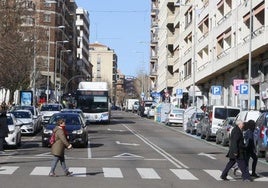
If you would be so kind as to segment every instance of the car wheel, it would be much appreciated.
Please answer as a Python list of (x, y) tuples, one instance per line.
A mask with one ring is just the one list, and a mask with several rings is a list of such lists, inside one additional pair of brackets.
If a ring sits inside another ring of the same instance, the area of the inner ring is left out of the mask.
[(220, 144), (221, 142), (218, 137), (217, 135), (216, 137), (216, 144)]
[(200, 136), (202, 140), (203, 138), (204, 140), (205, 136), (202, 132)]
[(205, 139), (207, 140), (205, 141), (210, 141), (210, 137), (207, 131), (206, 135)]

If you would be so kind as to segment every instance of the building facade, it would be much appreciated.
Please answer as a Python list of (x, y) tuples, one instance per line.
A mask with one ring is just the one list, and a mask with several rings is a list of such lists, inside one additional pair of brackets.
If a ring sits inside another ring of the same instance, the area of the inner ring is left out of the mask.
[(90, 44), (89, 49), (90, 62), (91, 62), (93, 66), (92, 71), (92, 81), (99, 82), (108, 82), (108, 84), (110, 88), (110, 92), (111, 100), (112, 104), (116, 104), (116, 91), (117, 71), (117, 56), (114, 50), (102, 44), (95, 42), (97, 43), (94, 43)]
[[(184, 1), (170, 0), (159, 1), (157, 0), (152, 0), (152, 9), (151, 18), (152, 22), (151, 35), (151, 68), (150, 73), (152, 89), (160, 93), (167, 89), (172, 96), (176, 95), (176, 90), (181, 89), (189, 96), (188, 105), (196, 105), (199, 107), (204, 104), (207, 105), (225, 105), (238, 106), (242, 108), (259, 109), (266, 109), (268, 96), (266, 91), (268, 78), (267, 73), (267, 46), (268, 42), (267, 38), (268, 10), (268, 0), (220, 0), (216, 1), (202, 0), (188, 0)], [(246, 93), (241, 93), (240, 86), (236, 84), (237, 80), (249, 85)], [(216, 94), (212, 88), (217, 88), (220, 92)]]
[(89, 45), (90, 31), (89, 29), (90, 27), (89, 12), (82, 8), (77, 8), (76, 11), (76, 25), (78, 33), (77, 44), (77, 69), (77, 74), (82, 76), (83, 77), (87, 77), (92, 78), (92, 65), (90, 61), (89, 60)]

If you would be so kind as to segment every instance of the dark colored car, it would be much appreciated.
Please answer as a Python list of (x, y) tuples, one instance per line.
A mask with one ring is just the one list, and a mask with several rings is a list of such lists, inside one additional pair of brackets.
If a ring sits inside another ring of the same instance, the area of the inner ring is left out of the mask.
[(87, 125), (85, 121), (79, 113), (67, 112), (59, 112), (61, 113), (57, 113), (53, 114), (49, 120), (48, 124), (47, 124), (43, 127), (42, 138), (42, 146), (45, 147), (49, 146), (49, 140), (51, 136), (52, 132), (56, 125), (56, 122), (60, 119), (64, 119), (66, 127), (68, 141), (75, 146), (80, 146), (87, 147), (88, 145), (88, 136)]

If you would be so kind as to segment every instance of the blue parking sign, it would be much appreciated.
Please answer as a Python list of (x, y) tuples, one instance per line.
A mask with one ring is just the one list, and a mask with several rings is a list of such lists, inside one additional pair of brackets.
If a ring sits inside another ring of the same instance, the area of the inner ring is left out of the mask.
[(248, 93), (248, 84), (240, 84), (240, 89), (239, 87), (240, 94), (242, 94), (247, 95)]
[(220, 86), (212, 86), (211, 89), (212, 95), (221, 95), (222, 93), (222, 87)]

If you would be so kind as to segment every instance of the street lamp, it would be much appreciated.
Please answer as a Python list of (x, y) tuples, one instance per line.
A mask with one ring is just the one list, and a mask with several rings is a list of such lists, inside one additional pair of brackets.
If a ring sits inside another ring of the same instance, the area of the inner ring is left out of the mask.
[(252, 55), (251, 53), (252, 49), (252, 29), (253, 31), (252, 24), (252, 0), (248, 0), (250, 1), (249, 9), (250, 7), (250, 21), (249, 19), (250, 23), (249, 27), (250, 32), (249, 47), (249, 52), (248, 69), (248, 110), (252, 109), (251, 108), (251, 75)]
[(193, 21), (193, 33), (192, 37), (193, 39), (193, 45), (192, 43), (193, 48), (192, 63), (192, 79), (193, 83), (192, 84), (193, 88), (192, 92), (193, 102), (193, 107), (195, 107), (196, 106), (195, 101), (195, 75), (196, 67), (195, 69), (196, 63), (196, 40), (197, 36), (196, 31), (196, 27), (197, 13), (196, 9), (197, 5), (194, 1), (192, 4), (193, 5), (186, 5), (182, 0), (178, 0), (174, 5), (175, 7), (184, 6), (192, 6), (193, 8), (193, 17), (192, 15)]
[(49, 97), (49, 87), (50, 83), (49, 82), (50, 66), (50, 50), (51, 34), (51, 28), (58, 29), (64, 28), (66, 26), (59, 26), (57, 27), (48, 27), (48, 47), (47, 62), (47, 85), (46, 83), (47, 88), (46, 95), (47, 93), (46, 99), (48, 103)]
[[(70, 42), (66, 40), (64, 41), (56, 41), (56, 47), (55, 54), (54, 69), (54, 89), (56, 97), (57, 97), (57, 87), (56, 83), (57, 79), (55, 78), (57, 78), (57, 74), (58, 60), (58, 49), (57, 51), (58, 47), (58, 43), (60, 43), (64, 44)], [(64, 28), (64, 26), (62, 27), (63, 26), (59, 27), (59, 29)]]
[[(59, 87), (60, 91), (61, 92), (61, 87), (62, 79), (62, 54), (64, 53), (68, 53), (72, 51), (70, 50), (61, 50), (60, 53), (60, 80)], [(61, 94), (60, 92), (60, 94), (59, 96), (61, 97)], [(59, 99), (61, 99), (60, 97)]]

